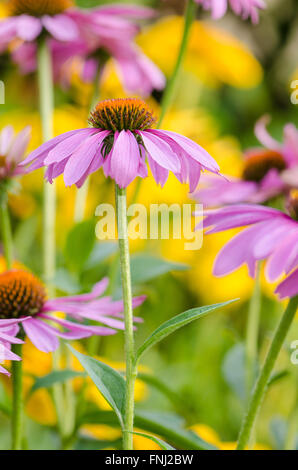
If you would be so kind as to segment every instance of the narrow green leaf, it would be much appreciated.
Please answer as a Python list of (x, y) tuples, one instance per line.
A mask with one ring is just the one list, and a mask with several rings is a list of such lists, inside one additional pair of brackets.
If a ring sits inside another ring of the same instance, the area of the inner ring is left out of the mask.
[(96, 243), (84, 267), (85, 271), (86, 270), (92, 269), (100, 264), (105, 260), (117, 252), (118, 248), (118, 244), (117, 242), (105, 241), (101, 241), (103, 242)]
[(42, 377), (37, 378), (30, 391), (30, 395), (42, 388), (49, 388), (58, 383), (63, 383), (71, 379), (78, 377), (83, 377), (87, 375), (81, 372), (65, 369), (67, 370), (60, 370), (54, 371)]
[(84, 266), (88, 259), (92, 251), (96, 241), (95, 232), (95, 222), (92, 218), (92, 220), (88, 220), (75, 225), (68, 235), (65, 246), (64, 250), (64, 254), (65, 260), (67, 264), (70, 269), (76, 272), (80, 272)]
[(133, 432), (133, 434), (141, 436), (149, 439), (154, 442), (161, 447), (162, 450), (176, 450), (176, 449), (163, 440), (152, 435), (150, 435), (143, 433), (137, 432)]
[(115, 412), (118, 418), (122, 428), (123, 428), (123, 417), (125, 394), (125, 380), (121, 374), (109, 366), (91, 357), (81, 354), (69, 345), (67, 346), (77, 358), (88, 374), (100, 392)]
[(188, 324), (197, 319), (206, 315), (210, 312), (217, 309), (228, 305), (236, 301), (237, 299), (226, 302), (192, 309), (182, 313), (172, 318), (164, 323), (159, 327), (152, 333), (138, 350), (136, 354), (136, 363), (138, 362), (143, 353), (153, 346), (178, 329)]

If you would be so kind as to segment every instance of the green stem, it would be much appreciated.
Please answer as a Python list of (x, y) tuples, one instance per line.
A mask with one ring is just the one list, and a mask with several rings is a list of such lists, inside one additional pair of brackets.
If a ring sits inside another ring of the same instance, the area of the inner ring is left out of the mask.
[(183, 64), (189, 40), (191, 29), (192, 24), (195, 18), (197, 7), (193, 0), (188, 0), (185, 12), (184, 27), (182, 38), (176, 62), (172, 75), (167, 84), (163, 97), (161, 105), (161, 112), (158, 124), (158, 127), (160, 127), (167, 112), (169, 108), (173, 101), (176, 89), (176, 87), (180, 74), (181, 69)]
[(266, 392), (268, 383), (278, 356), (296, 313), (298, 305), (298, 296), (291, 298), (286, 309), (280, 321), (275, 333), (269, 350), (262, 370), (256, 383), (248, 409), (246, 416), (244, 418), (238, 441), (237, 450), (244, 450), (250, 440), (251, 435), (258, 413)]
[(134, 364), (134, 345), (133, 322), (132, 293), (130, 265), (129, 244), (128, 240), (127, 215), (126, 189), (122, 189), (116, 184), (116, 203), (117, 211), (118, 233), (120, 260), (122, 286), (124, 307), (125, 327), (125, 344), (126, 366), (126, 385), (125, 408), (123, 439), (123, 446), (124, 450), (133, 450), (133, 438), (134, 408), (134, 388), (136, 376), (136, 370)]
[(253, 385), (255, 380), (255, 368), (258, 355), (258, 346), (259, 328), (260, 318), (261, 300), (261, 296), (260, 273), (261, 263), (258, 263), (257, 270), (257, 274), (254, 286), (254, 291), (250, 302), (248, 316), (246, 336), (246, 384), (247, 394), (249, 397)]
[(0, 207), (0, 213), (2, 233), (2, 237), (4, 253), (6, 262), (6, 266), (7, 270), (11, 270), (13, 263), (13, 243), (11, 229), (10, 218), (7, 203), (3, 201)]
[(288, 429), (286, 437), (285, 442), (284, 450), (293, 450), (295, 449), (298, 427), (297, 422), (298, 424), (298, 398), (297, 396), (296, 401), (296, 402), (293, 409), (289, 419)]
[[(12, 450), (22, 450), (23, 428), (23, 409), (22, 378), (23, 374), (22, 367), (22, 360), (20, 361), (12, 361), (12, 373), (13, 395), (12, 423)], [(13, 352), (22, 358), (22, 344), (15, 344), (12, 348)]]
[[(50, 140), (53, 136), (54, 92), (52, 74), (52, 65), (51, 54), (48, 47), (46, 37), (40, 39), (38, 46), (38, 75), (39, 91), (40, 111), (42, 126), (42, 138), (43, 142)], [(43, 267), (44, 279), (47, 284), (51, 283), (55, 275), (56, 244), (55, 235), (56, 201), (56, 193), (55, 182), (51, 185), (45, 182), (44, 187), (43, 218)]]

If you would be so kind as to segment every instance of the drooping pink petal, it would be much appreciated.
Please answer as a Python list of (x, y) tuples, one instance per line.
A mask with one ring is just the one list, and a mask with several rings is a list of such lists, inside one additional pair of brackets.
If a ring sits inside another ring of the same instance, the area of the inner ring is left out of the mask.
[(39, 319), (32, 318), (22, 324), (26, 334), (34, 345), (41, 351), (47, 353), (55, 351), (59, 345), (59, 341), (54, 333), (50, 332), (43, 322), (43, 321)]
[(64, 171), (64, 181), (66, 186), (70, 186), (76, 183), (80, 180), (83, 175), (88, 174), (87, 170), (90, 166), (94, 158), (102, 160), (102, 156), (100, 150), (102, 144), (104, 139), (109, 135), (109, 131), (102, 131), (98, 132), (85, 140), (70, 157), (67, 162)]
[(157, 136), (153, 134), (148, 131), (138, 131), (139, 135), (141, 135), (146, 149), (151, 158), (160, 166), (165, 169), (174, 172), (179, 172), (181, 168), (181, 164), (179, 159), (175, 153), (172, 150), (169, 145)]
[(7, 155), (7, 159), (10, 163), (11, 162), (19, 163), (23, 157), (29, 143), (31, 135), (31, 127), (27, 126), (16, 136), (13, 142)]
[(75, 22), (68, 15), (62, 14), (58, 14), (60, 15), (50, 16), (46, 15), (42, 17), (42, 22), (44, 26), (50, 33), (53, 37), (59, 41), (72, 41), (80, 38), (79, 30)]
[(138, 174), (140, 155), (139, 146), (133, 134), (129, 131), (122, 130), (119, 134), (117, 138), (115, 138), (110, 157), (110, 175), (117, 183), (121, 188), (125, 188), (135, 179)]
[(283, 272), (287, 272), (287, 269), (295, 259), (298, 253), (298, 229), (285, 236), (282, 240), (278, 247), (274, 251), (267, 264), (267, 268), (266, 270), (269, 281), (273, 281), (279, 277)]
[(293, 297), (297, 295), (298, 293), (298, 269), (296, 269), (293, 273), (286, 278), (277, 288), (275, 292), (278, 294), (281, 299), (288, 297)]
[(270, 116), (266, 115), (264, 116), (258, 120), (255, 126), (255, 134), (259, 141), (267, 148), (276, 151), (281, 151), (281, 144), (277, 141), (271, 137), (271, 136), (268, 132), (266, 127), (267, 125), (270, 121)]
[(49, 152), (47, 156), (44, 160), (44, 164), (47, 165), (60, 162), (73, 153), (83, 142), (87, 138), (98, 132), (95, 129), (87, 128), (76, 132), (75, 134), (71, 135), (63, 140), (59, 143)]
[(35, 40), (40, 34), (42, 30), (42, 23), (40, 19), (39, 18), (27, 15), (22, 15), (17, 18), (16, 25), (16, 33), (19, 38), (29, 42)]
[(12, 126), (8, 125), (3, 128), (0, 134), (0, 155), (6, 155), (8, 152), (11, 146), (13, 139), (14, 131)]

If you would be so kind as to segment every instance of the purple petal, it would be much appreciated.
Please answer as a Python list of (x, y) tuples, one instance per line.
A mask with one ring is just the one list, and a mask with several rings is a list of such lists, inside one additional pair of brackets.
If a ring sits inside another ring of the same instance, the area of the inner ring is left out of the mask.
[(258, 139), (262, 144), (265, 147), (272, 150), (279, 151), (281, 150), (281, 144), (277, 141), (271, 137), (266, 128), (267, 125), (270, 121), (270, 116), (266, 115), (264, 116), (258, 120), (255, 126), (255, 134)]
[(66, 138), (61, 142), (56, 145), (49, 153), (45, 159), (44, 162), (45, 165), (49, 165), (52, 163), (56, 163), (60, 162), (73, 153), (82, 143), (85, 138), (91, 136), (98, 131), (94, 130), (96, 129), (87, 128), (76, 132), (76, 133)]
[(84, 174), (86, 178), (89, 174), (88, 170), (94, 158), (99, 159), (101, 162), (103, 159), (100, 150), (103, 140), (109, 135), (109, 131), (102, 131), (98, 132), (85, 140), (69, 158), (65, 167), (64, 174), (64, 181), (66, 186), (70, 186), (78, 182)]
[(59, 345), (59, 341), (53, 331), (49, 331), (48, 325), (45, 325), (42, 320), (31, 318), (31, 319), (23, 323), (23, 326), (26, 334), (34, 345), (41, 351), (46, 353), (55, 351)]
[(16, 27), (16, 33), (19, 38), (29, 42), (35, 40), (40, 34), (42, 30), (42, 23), (40, 19), (32, 16), (26, 15), (22, 15), (17, 18)]
[(7, 125), (9, 126), (4, 127), (1, 132), (0, 135), (0, 155), (4, 156), (8, 153), (9, 149), (11, 146), (13, 139), (14, 131), (12, 125)]
[(160, 166), (167, 170), (177, 173), (181, 170), (181, 164), (179, 159), (177, 155), (175, 154), (167, 143), (156, 135), (152, 134), (148, 131), (139, 131), (144, 143), (146, 149), (151, 158)]
[(273, 281), (279, 277), (283, 272), (287, 272), (287, 267), (296, 259), (298, 252), (298, 229), (286, 237), (274, 251), (267, 264), (267, 274), (269, 281)]
[(286, 297), (293, 297), (297, 295), (298, 293), (298, 269), (296, 269), (293, 273), (284, 280), (277, 288), (275, 292), (279, 295), (281, 299), (282, 299)]
[(48, 15), (43, 16), (42, 21), (44, 26), (50, 33), (53, 37), (59, 41), (72, 41), (80, 38), (79, 31), (77, 26), (75, 22), (66, 14), (60, 14), (53, 16), (46, 16)]
[(16, 136), (12, 144), (8, 154), (7, 157), (8, 161), (18, 163), (20, 162), (24, 155), (29, 143), (31, 135), (31, 127), (27, 126)]
[(138, 174), (140, 155), (139, 146), (134, 135), (129, 131), (122, 130), (119, 134), (117, 138), (115, 136), (114, 144), (110, 156), (110, 175), (117, 183), (121, 188), (125, 188), (135, 179)]

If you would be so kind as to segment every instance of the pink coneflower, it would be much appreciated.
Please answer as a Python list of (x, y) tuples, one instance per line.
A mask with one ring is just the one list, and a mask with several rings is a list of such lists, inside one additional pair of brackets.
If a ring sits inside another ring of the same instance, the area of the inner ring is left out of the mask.
[(8, 5), (11, 16), (5, 19), (0, 22), (0, 50), (4, 50), (12, 40), (17, 39), (25, 41), (36, 41), (41, 34), (45, 31), (52, 37), (60, 41), (67, 41), (79, 38), (79, 31), (75, 21), (69, 15), (69, 8), (73, 6), (73, 2), (69, 0), (10, 0)]
[[(70, 340), (85, 338), (94, 335), (105, 336), (115, 334), (118, 329), (124, 329), (123, 321), (117, 319), (123, 310), (123, 302), (113, 302), (109, 297), (97, 298), (106, 290), (108, 280), (104, 279), (95, 285), (91, 293), (81, 295), (52, 299), (47, 299), (47, 294), (44, 286), (37, 278), (30, 273), (22, 270), (11, 270), (0, 275), (0, 321), (15, 325), (19, 324), (35, 346), (43, 352), (53, 352), (59, 345), (59, 338)], [(91, 320), (99, 322), (104, 326), (92, 326), (81, 323), (85, 320)], [(61, 312), (68, 315), (73, 320), (67, 320), (52, 314), (50, 312)], [(133, 307), (138, 306), (144, 301), (144, 297), (134, 298)]]
[[(232, 272), (242, 265), (247, 264), (251, 277), (255, 276), (257, 261), (267, 259), (266, 272), (267, 278), (271, 283), (285, 273), (288, 277), (278, 287), (276, 291), (281, 298), (294, 296), (298, 294), (298, 221), (278, 210), (258, 205), (242, 205), (234, 205), (219, 209), (205, 212), (204, 227), (209, 227), (208, 234), (220, 232), (234, 228), (246, 227), (226, 244), (216, 258), (213, 272), (217, 276), (223, 276)], [(292, 207), (293, 215), (298, 216), (298, 205), (293, 202)]]
[(292, 124), (287, 124), (284, 128), (284, 135), (283, 142), (280, 143), (271, 137), (266, 130), (266, 125), (269, 117), (265, 116), (257, 122), (255, 129), (255, 133), (260, 142), (264, 145), (264, 149), (260, 148), (252, 149), (245, 153), (245, 159), (241, 178), (233, 178), (227, 177), (227, 180), (217, 178), (210, 176), (204, 178), (203, 182), (206, 186), (193, 195), (197, 199), (207, 207), (246, 202), (253, 203), (262, 203), (281, 195), (287, 195), (291, 189), (298, 187), (298, 129)]
[(147, 177), (148, 172), (145, 160), (146, 155), (153, 175), (157, 183), (164, 185), (168, 177), (169, 171), (173, 172), (181, 182), (189, 182), (190, 189), (194, 190), (198, 183), (202, 170), (208, 170), (215, 173), (219, 173), (219, 167), (213, 158), (200, 146), (186, 137), (173, 132), (153, 129), (154, 118), (147, 104), (138, 99), (127, 98), (110, 100), (99, 102), (90, 116), (90, 124), (94, 127), (72, 131), (54, 138), (40, 147), (28, 156), (23, 165), (32, 164), (27, 171), (47, 166), (46, 179), (50, 182), (63, 173), (65, 186), (75, 185), (80, 188), (88, 176), (102, 167), (106, 176), (110, 176), (121, 188), (125, 188), (137, 177)]
[[(53, 58), (54, 72), (54, 78), (61, 81), (64, 86), (69, 85), (74, 62), (82, 78), (86, 82), (93, 82), (98, 74), (99, 69), (102, 72), (106, 62), (110, 57), (114, 59), (124, 86), (127, 91), (147, 95), (154, 89), (162, 89), (165, 85), (165, 79), (162, 73), (150, 59), (144, 55), (134, 42), (135, 37), (140, 29), (135, 21), (150, 18), (155, 14), (152, 9), (135, 6), (127, 6), (116, 5), (112, 6), (104, 6), (89, 10), (81, 10), (77, 8), (66, 9), (63, 16), (74, 25), (76, 32), (64, 40), (62, 34), (69, 35), (69, 28), (61, 26), (61, 33), (60, 37), (50, 31), (50, 44)], [(36, 55), (37, 47), (36, 38), (28, 39), (21, 37), (25, 42), (16, 45), (12, 53), (13, 60), (19, 65), (23, 73), (33, 72), (36, 68)], [(1, 22), (0, 24), (0, 48), (1, 46)], [(51, 16), (51, 21), (55, 20), (56, 16)], [(3, 39), (7, 40), (7, 35), (3, 34)], [(43, 23), (43, 17), (37, 21)], [(62, 22), (61, 14), (58, 21)], [(3, 24), (2, 28), (5, 34), (5, 28)], [(17, 16), (15, 21), (20, 21)], [(34, 21), (38, 20), (34, 17)]]
[(20, 344), (24, 342), (20, 339), (15, 337), (19, 331), (18, 319), (0, 320), (0, 375), (2, 373), (9, 376), (10, 374), (5, 368), (1, 366), (2, 363), (7, 360), (16, 360), (18, 361), (22, 359), (11, 351), (11, 344)]
[(13, 177), (24, 173), (24, 168), (18, 165), (24, 158), (25, 153), (30, 139), (31, 128), (29, 127), (24, 128), (20, 133), (14, 135), (14, 131), (12, 126), (6, 126), (1, 130), (0, 135), (0, 181), (8, 180)]
[(211, 10), (213, 19), (219, 19), (225, 15), (227, 11), (229, 5), (235, 14), (239, 16), (245, 20), (251, 17), (252, 23), (257, 23), (259, 19), (259, 10), (265, 8), (265, 2), (262, 0), (195, 0), (195, 2), (202, 6), (206, 10)]

